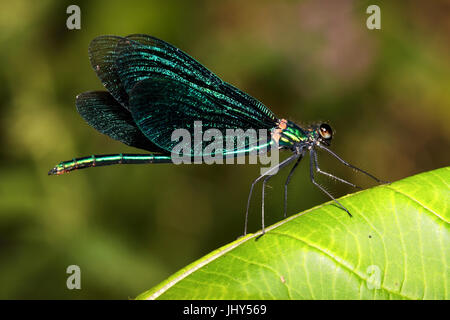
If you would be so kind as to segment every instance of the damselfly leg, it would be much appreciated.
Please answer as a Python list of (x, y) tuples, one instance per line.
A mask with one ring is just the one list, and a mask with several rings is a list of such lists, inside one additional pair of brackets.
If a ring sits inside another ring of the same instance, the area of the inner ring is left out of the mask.
[[(244, 236), (247, 234), (248, 216), (251, 199), (254, 187), (259, 181), (265, 178), (274, 176), (281, 169), (293, 161), (300, 157), (300, 154), (293, 154), (288, 158), (284, 160), (279, 164), (278, 165), (273, 167), (268, 170), (263, 174), (254, 180), (251, 186), (249, 195), (247, 203), (247, 207), (246, 211), (244, 227)], [(262, 224), (263, 234), (265, 233), (264, 226), (264, 194), (263, 194), (262, 205)], [(263, 193), (264, 193), (264, 185), (263, 187)]]
[(314, 155), (314, 159), (313, 159), (315, 164), (315, 168), (317, 172), (324, 175), (341, 182), (351, 186), (362, 190), (362, 188), (354, 184), (343, 179), (333, 175), (320, 169), (318, 162), (317, 156), (317, 152), (315, 150), (311, 150)]
[(292, 168), (289, 173), (286, 180), (284, 187), (284, 218), (288, 217), (287, 216), (287, 196), (288, 184), (289, 184), (294, 172), (295, 172), (296, 169), (303, 157), (303, 154), (301, 154)]
[(368, 176), (379, 183), (390, 183), (387, 181), (383, 181), (379, 179), (367, 172), (351, 164), (344, 160), (340, 157), (334, 152), (326, 147), (322, 145), (318, 145), (318, 147), (326, 151), (331, 154), (331, 155), (337, 159), (342, 163), (347, 166), (364, 174)]
[(351, 213), (337, 200), (323, 187), (315, 181), (314, 176), (314, 155), (315, 151), (312, 149), (310, 149), (310, 174), (311, 182), (316, 186), (323, 192), (327, 195), (337, 204), (345, 211), (347, 212), (350, 217), (352, 217)]

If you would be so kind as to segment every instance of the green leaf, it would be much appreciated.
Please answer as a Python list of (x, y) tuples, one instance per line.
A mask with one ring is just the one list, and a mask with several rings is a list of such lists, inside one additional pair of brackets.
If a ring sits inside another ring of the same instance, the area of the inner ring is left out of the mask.
[(268, 228), (266, 234), (257, 240), (259, 233), (246, 236), (209, 254), (181, 270), (154, 288), (140, 295), (137, 299), (449, 299), (450, 232), (449, 223), (450, 209), (450, 166), (414, 176), (394, 183), (377, 187), (342, 197), (340, 201), (352, 212), (354, 218), (349, 218), (346, 213), (329, 202), (286, 219)]

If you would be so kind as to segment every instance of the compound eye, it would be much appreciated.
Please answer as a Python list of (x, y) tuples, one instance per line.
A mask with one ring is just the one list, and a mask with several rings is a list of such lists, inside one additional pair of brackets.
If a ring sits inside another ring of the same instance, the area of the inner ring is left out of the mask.
[(327, 124), (323, 123), (325, 124), (321, 124), (319, 128), (319, 132), (322, 138), (326, 140), (331, 140), (332, 138), (332, 131), (331, 127)]

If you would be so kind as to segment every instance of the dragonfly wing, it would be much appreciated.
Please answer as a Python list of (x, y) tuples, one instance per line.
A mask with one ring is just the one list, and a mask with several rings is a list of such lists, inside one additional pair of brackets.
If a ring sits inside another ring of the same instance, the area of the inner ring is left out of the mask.
[(104, 86), (121, 105), (127, 108), (128, 104), (128, 95), (119, 77), (116, 62), (116, 48), (118, 43), (124, 39), (123, 37), (108, 35), (100, 36), (92, 40), (89, 46), (89, 59), (94, 70)]
[[(201, 83), (210, 85), (217, 84), (221, 84), (221, 80), (199, 63), (177, 48), (161, 40), (147, 35), (137, 34), (124, 37), (109, 35), (100, 36), (92, 40), (89, 46), (89, 59), (94, 70), (104, 86), (112, 95), (115, 99), (121, 103), (124, 107), (128, 107), (128, 93), (138, 81), (149, 78), (149, 74), (145, 72), (151, 64), (155, 68), (162, 66), (167, 69), (171, 67), (180, 69), (181, 68), (185, 74), (195, 75)], [(121, 77), (119, 77), (119, 68), (123, 68), (123, 64), (128, 64), (127, 69), (121, 71)], [(138, 57), (135, 63), (131, 61), (134, 57)], [(119, 53), (124, 58), (118, 60)], [(145, 69), (140, 68), (145, 65)]]
[[(202, 132), (211, 129), (219, 129), (222, 135), (224, 144), (223, 153), (232, 153), (237, 151), (239, 145), (235, 144), (239, 136), (228, 135), (226, 129), (240, 129), (244, 131), (248, 129), (266, 129), (266, 139), (257, 141), (260, 145), (265, 144), (270, 137), (269, 131), (275, 123), (267, 121), (267, 125), (262, 121), (242, 112), (232, 104), (225, 103), (214, 95), (203, 92), (181, 81), (176, 81), (163, 77), (156, 77), (139, 82), (130, 93), (130, 110), (136, 124), (149, 140), (168, 152), (172, 151), (179, 141), (171, 139), (173, 131), (177, 129), (187, 129), (191, 135), (191, 140), (194, 136), (194, 121), (202, 121)], [(255, 146), (255, 141), (246, 140), (243, 150)], [(196, 148), (192, 144), (191, 155), (196, 156), (204, 154)], [(202, 142), (202, 150), (211, 142)], [(233, 144), (226, 144), (231, 139), (233, 140)]]
[[(89, 54), (92, 66), (106, 88), (117, 102), (114, 106), (122, 106), (130, 111), (138, 127), (147, 138), (169, 153), (174, 145), (170, 140), (173, 129), (178, 128), (192, 129), (194, 120), (202, 120), (204, 128), (234, 129), (263, 128), (268, 129), (274, 127), (277, 119), (270, 110), (257, 100), (224, 81), (181, 50), (159, 39), (146, 35), (137, 34), (125, 37), (109, 36), (99, 36), (90, 43)], [(118, 140), (120, 128), (116, 131), (105, 123), (101, 126), (96, 123), (94, 113), (85, 119), (98, 130)], [(145, 144), (141, 137), (132, 143), (138, 140)], [(121, 114), (127, 114), (125, 108)], [(96, 101), (93, 105), (102, 104)]]
[(233, 86), (223, 81), (214, 74), (181, 50), (159, 39), (145, 35), (130, 35), (118, 42), (115, 51), (117, 72), (121, 82), (126, 92), (130, 94), (131, 90), (141, 81), (154, 78), (164, 78), (184, 84), (195, 89), (203, 94), (212, 96), (218, 101), (217, 106), (232, 105), (236, 112), (240, 112), (246, 117), (252, 117), (255, 121), (267, 126), (272, 125), (276, 120), (276, 116), (262, 103)]
[(223, 82), (213, 73), (194, 59), (179, 49), (162, 40), (147, 35), (139, 34), (127, 36), (117, 44), (116, 51), (116, 64), (119, 71), (119, 75), (124, 87), (127, 92), (131, 91), (138, 82), (160, 74), (176, 80), (181, 80), (185, 79), (193, 83), (211, 88), (219, 85)]
[(111, 94), (105, 91), (94, 91), (92, 92), (86, 92), (81, 94), (76, 97), (76, 106), (79, 113), (86, 122), (100, 132), (112, 138), (128, 145), (134, 147), (154, 152), (164, 152), (151, 142), (147, 138), (139, 129), (133, 119), (129, 111), (125, 109), (115, 100)]

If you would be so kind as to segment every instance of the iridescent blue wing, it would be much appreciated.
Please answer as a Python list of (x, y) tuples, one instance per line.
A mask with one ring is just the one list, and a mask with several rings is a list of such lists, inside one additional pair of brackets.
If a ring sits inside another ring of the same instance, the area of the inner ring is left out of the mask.
[[(119, 103), (128, 109), (128, 93), (138, 81), (147, 79), (149, 75), (145, 72), (149, 67), (160, 68), (162, 67), (168, 71), (174, 66), (183, 72), (186, 76), (195, 75), (189, 79), (204, 85), (217, 85), (223, 82), (199, 63), (177, 48), (163, 41), (153, 37), (145, 35), (136, 34), (123, 37), (108, 35), (100, 36), (92, 40), (89, 46), (89, 57), (91, 65), (104, 86)], [(121, 59), (118, 61), (119, 54), (126, 54), (128, 59)], [(122, 69), (119, 77), (119, 67), (123, 67), (124, 64), (128, 64), (127, 69)], [(138, 60), (133, 61), (134, 57), (138, 57)], [(138, 70), (142, 65), (145, 68)], [(118, 67), (118, 62), (122, 65)]]
[[(271, 111), (257, 100), (222, 80), (195, 60), (177, 48), (159, 39), (145, 35), (131, 35), (126, 37), (100, 36), (92, 41), (89, 49), (91, 64), (104, 85), (115, 99), (123, 106), (131, 111), (136, 124), (146, 137), (163, 149), (170, 152), (174, 146), (170, 139), (173, 127), (191, 129), (194, 121), (206, 119), (208, 123), (204, 129), (212, 127), (220, 129), (234, 128), (247, 129), (269, 129), (275, 127), (277, 119)], [(173, 114), (179, 115), (179, 119), (174, 119)], [(173, 99), (166, 97), (169, 92)], [(152, 110), (157, 105), (159, 110)]]
[[(273, 122), (270, 126), (263, 126), (251, 116), (247, 116), (231, 105), (223, 104), (222, 100), (211, 94), (203, 92), (185, 83), (162, 77), (156, 77), (139, 82), (130, 93), (130, 111), (137, 125), (147, 138), (166, 151), (171, 152), (179, 140), (171, 141), (172, 133), (177, 129), (185, 129), (189, 131), (192, 143), (191, 156), (207, 155), (202, 151), (210, 142), (201, 141), (203, 147), (199, 150), (194, 147), (194, 122), (201, 121), (203, 133), (209, 129), (218, 129), (223, 137), (223, 148), (222, 153), (230, 154), (238, 152), (245, 153), (258, 146), (266, 146), (270, 139), (270, 129), (274, 126)], [(238, 139), (244, 138), (246, 129), (255, 129), (255, 140), (242, 140), (243, 146), (237, 143)], [(242, 132), (233, 132), (229, 135), (226, 129), (242, 129)], [(265, 129), (265, 136), (259, 136), (259, 129)]]
[(104, 86), (114, 98), (119, 103), (126, 108), (128, 107), (128, 95), (119, 77), (116, 62), (116, 48), (118, 43), (124, 39), (123, 37), (108, 35), (98, 37), (91, 41), (89, 48), (89, 57), (91, 65)]
[(263, 127), (272, 127), (277, 117), (265, 106), (261, 102), (222, 80), (195, 60), (179, 49), (159, 39), (145, 35), (130, 35), (118, 42), (115, 51), (117, 72), (125, 91), (129, 94), (138, 82), (156, 77), (163, 78), (183, 83), (194, 88), (200, 92), (214, 97), (218, 102), (218, 107), (233, 108), (237, 112), (242, 113), (244, 117), (253, 118), (254, 124), (258, 123)]
[(92, 92), (86, 92), (81, 94), (76, 97), (76, 106), (79, 113), (87, 123), (100, 132), (112, 138), (128, 145), (134, 147), (154, 152), (165, 152), (151, 142), (139, 129), (133, 119), (129, 111), (124, 108), (106, 91), (94, 91)]

